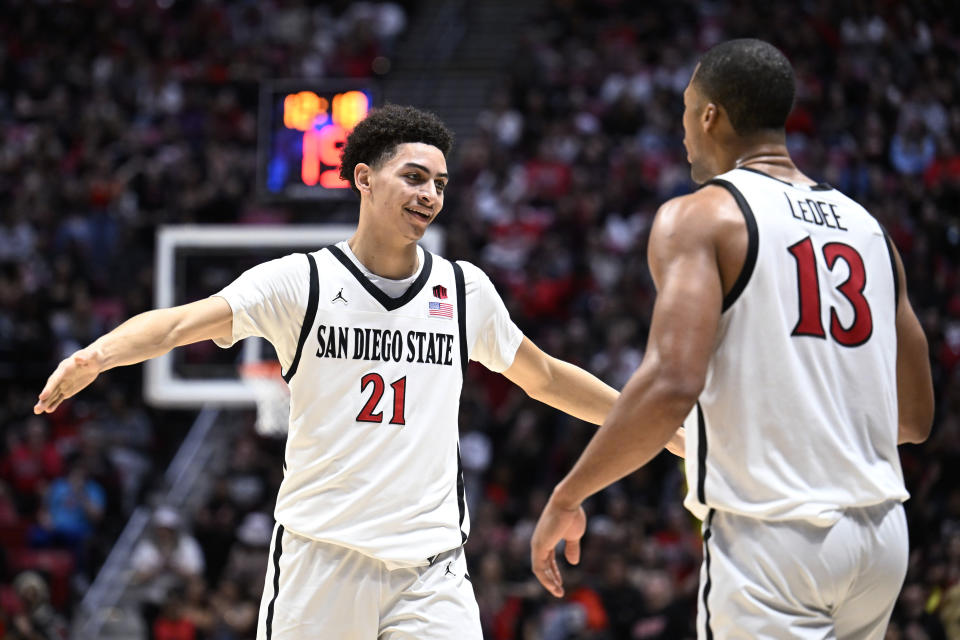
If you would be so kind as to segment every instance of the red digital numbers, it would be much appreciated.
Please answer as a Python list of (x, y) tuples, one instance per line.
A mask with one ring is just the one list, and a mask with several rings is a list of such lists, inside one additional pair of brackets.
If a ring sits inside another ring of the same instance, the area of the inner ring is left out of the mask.
[(330, 101), (311, 91), (302, 91), (285, 96), (283, 106), (283, 121), (285, 127), (303, 132), (300, 174), (302, 182), (309, 186), (319, 185), (331, 189), (347, 188), (350, 184), (339, 177), (340, 150), (348, 134), (369, 112), (370, 100), (363, 91), (351, 91), (335, 94)]

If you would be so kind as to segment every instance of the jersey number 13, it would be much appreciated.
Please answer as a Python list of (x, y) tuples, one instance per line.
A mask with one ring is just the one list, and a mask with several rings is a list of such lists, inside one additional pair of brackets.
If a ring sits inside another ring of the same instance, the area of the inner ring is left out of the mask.
[[(863, 293), (866, 282), (866, 272), (862, 257), (852, 246), (839, 242), (831, 242), (823, 245), (822, 252), (827, 269), (832, 272), (838, 259), (843, 260), (849, 268), (849, 277), (836, 288), (850, 303), (854, 311), (854, 319), (847, 328), (842, 325), (835, 307), (830, 307), (830, 336), (842, 346), (855, 347), (865, 343), (872, 335), (872, 316), (870, 306)], [(799, 295), (799, 318), (791, 336), (809, 336), (827, 339), (821, 318), (821, 296), (816, 255), (810, 236), (790, 246), (788, 250), (797, 263), (797, 279)]]

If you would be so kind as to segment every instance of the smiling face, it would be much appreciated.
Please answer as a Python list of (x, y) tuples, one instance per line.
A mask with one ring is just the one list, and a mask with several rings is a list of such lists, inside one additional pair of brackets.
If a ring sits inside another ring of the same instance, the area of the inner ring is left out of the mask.
[(442, 209), (444, 200), (444, 191), (448, 181), (447, 167), (444, 155), (437, 147), (423, 143), (403, 143), (397, 146), (395, 153), (377, 168), (362, 163), (357, 165), (354, 178), (361, 195), (361, 224), (372, 223), (379, 232), (397, 236), (411, 242), (417, 242)]

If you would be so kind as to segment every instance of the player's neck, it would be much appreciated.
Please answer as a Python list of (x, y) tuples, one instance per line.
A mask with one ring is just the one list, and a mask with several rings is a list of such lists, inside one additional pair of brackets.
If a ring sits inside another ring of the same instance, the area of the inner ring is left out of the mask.
[(732, 149), (729, 158), (730, 168), (750, 168), (761, 171), (776, 178), (793, 183), (805, 183), (814, 184), (815, 182), (803, 174), (792, 161), (784, 139), (757, 141)]
[(396, 237), (389, 239), (382, 238), (359, 227), (354, 234), (348, 241), (348, 245), (353, 253), (363, 266), (372, 273), (387, 279), (400, 280), (409, 277), (415, 273), (419, 265), (416, 243), (408, 242), (404, 240), (399, 241)]

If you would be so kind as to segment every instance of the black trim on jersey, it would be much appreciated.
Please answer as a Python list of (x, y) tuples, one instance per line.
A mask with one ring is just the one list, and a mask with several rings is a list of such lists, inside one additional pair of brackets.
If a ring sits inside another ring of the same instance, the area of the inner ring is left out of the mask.
[(307, 255), (310, 270), (308, 303), (298, 342), (297, 348), (292, 362), (289, 369), (283, 378), (288, 384), (297, 370), (303, 348), (308, 337), (312, 329), (318, 307), (319, 289), (319, 283), (318, 270), (315, 259), (309, 252)]
[(389, 296), (371, 282), (354, 263), (335, 244), (326, 247), (358, 281), (371, 296), (375, 299), (388, 311), (396, 310), (411, 301), (424, 287), (430, 276), (432, 268), (432, 254), (424, 249), (424, 263), (419, 276), (408, 288), (402, 296), (395, 298)]
[(894, 286), (895, 311), (899, 309), (900, 278), (896, 262), (894, 246), (891, 239), (884, 229), (883, 231), (891, 264)]
[(703, 603), (705, 615), (705, 628), (706, 640), (713, 640), (713, 635), (710, 625), (710, 611), (708, 603), (708, 596), (711, 589), (710, 566), (710, 556), (708, 543), (712, 535), (711, 525), (715, 510), (711, 509), (708, 514), (705, 524), (705, 529), (703, 539), (704, 543), (705, 569), (706, 575), (703, 593)]
[(272, 636), (272, 625), (273, 621), (275, 604), (279, 590), (279, 575), (280, 571), (279, 562), (282, 552), (282, 538), (284, 531), (282, 523), (277, 529), (273, 559), (274, 570), (273, 585), (274, 592), (267, 609), (267, 614), (265, 624), (266, 640), (271, 640)]
[(459, 513), (459, 526), (461, 534), (461, 544), (465, 544), (468, 538), (467, 534), (463, 531), (463, 525), (465, 518), (466, 511), (465, 506), (465, 493), (463, 469), (460, 451), (458, 442), (457, 447), (457, 497)]
[(737, 203), (745, 219), (748, 235), (748, 245), (744, 263), (740, 273), (731, 289), (724, 298), (722, 306), (722, 312), (728, 310), (739, 297), (747, 285), (756, 265), (759, 241), (757, 223), (751, 208), (738, 188), (729, 181), (721, 179), (713, 179), (703, 185), (716, 185), (726, 189), (733, 197)]
[[(466, 326), (465, 280), (462, 268), (454, 261), (450, 261), (454, 274), (455, 279), (460, 353), (460, 362), (462, 374), (462, 384), (465, 384), (468, 364), (468, 356)], [(465, 494), (463, 470), (459, 446), (457, 448), (457, 490), (459, 514), (459, 524), (463, 543), (467, 542), (467, 534), (462, 530), (466, 512), (465, 505)]]
[(757, 169), (750, 167), (738, 167), (739, 169), (752, 172), (777, 181), (794, 188), (797, 188), (807, 186), (813, 191), (828, 191), (835, 190), (833, 186), (827, 183), (823, 182), (812, 185), (799, 185), (782, 180)]
[(460, 333), (460, 361), (464, 382), (465, 381), (468, 363), (468, 357), (466, 326), (465, 280), (462, 268), (455, 261), (451, 261), (455, 278), (459, 333)]
[(705, 494), (706, 467), (707, 447), (707, 440), (705, 420), (699, 401), (696, 405), (697, 412), (698, 432), (698, 470), (697, 493), (698, 501), (702, 504), (706, 505)]

